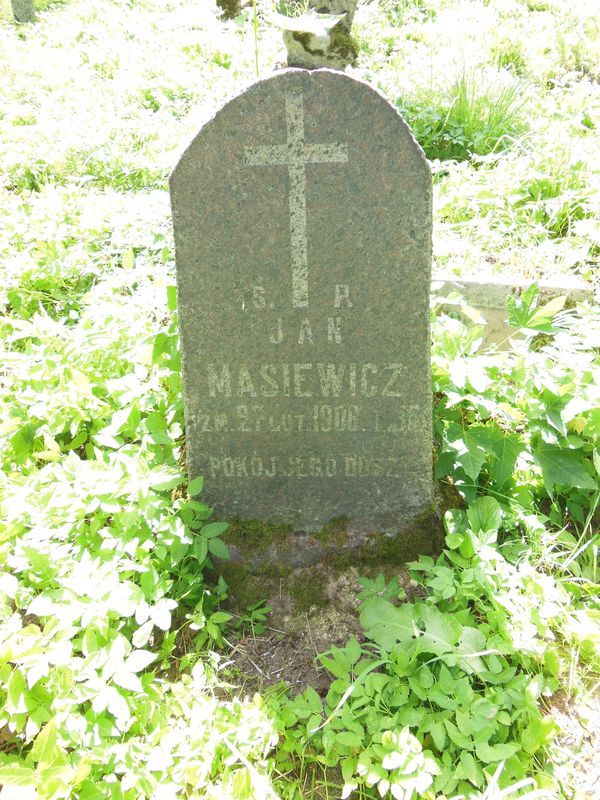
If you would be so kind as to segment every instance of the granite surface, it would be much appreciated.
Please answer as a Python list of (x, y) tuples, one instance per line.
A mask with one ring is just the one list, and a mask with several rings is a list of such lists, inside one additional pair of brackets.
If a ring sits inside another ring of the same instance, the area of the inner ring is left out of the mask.
[(361, 82), (335, 71), (289, 69), (257, 82), (226, 105), (202, 128), (182, 156), (170, 179), (174, 223), (189, 477), (205, 476), (204, 497), (222, 516), (290, 523), (295, 530), (316, 531), (334, 518), (346, 517), (355, 530), (397, 532), (403, 520), (427, 511), (432, 505), (432, 453), (429, 306), (431, 251), (431, 177), (426, 159), (400, 115), (378, 92)]

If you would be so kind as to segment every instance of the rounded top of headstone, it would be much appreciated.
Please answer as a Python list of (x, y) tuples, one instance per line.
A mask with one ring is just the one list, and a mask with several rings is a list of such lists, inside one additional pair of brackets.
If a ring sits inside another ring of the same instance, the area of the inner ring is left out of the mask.
[[(257, 125), (269, 127), (277, 117), (276, 110), (284, 108), (286, 92), (301, 92), (308, 122), (317, 127), (324, 128), (333, 135), (350, 135), (356, 148), (360, 149), (363, 158), (368, 159), (371, 152), (397, 148), (403, 162), (410, 163), (410, 171), (420, 173), (420, 179), (428, 183), (431, 179), (431, 172), (425, 155), (399, 111), (381, 92), (360, 79), (329, 68), (309, 69), (289, 67), (253, 82), (225, 104), (201, 129), (183, 153), (170, 178), (172, 189), (179, 175), (186, 173), (189, 160), (201, 157), (202, 142), (207, 143), (213, 132), (222, 138), (222, 159), (233, 160), (233, 151), (229, 157), (226, 151), (229, 147), (243, 146), (242, 137), (257, 132)], [(267, 121), (268, 109), (273, 111), (273, 117)], [(285, 131), (285, 115), (280, 113), (283, 124)]]

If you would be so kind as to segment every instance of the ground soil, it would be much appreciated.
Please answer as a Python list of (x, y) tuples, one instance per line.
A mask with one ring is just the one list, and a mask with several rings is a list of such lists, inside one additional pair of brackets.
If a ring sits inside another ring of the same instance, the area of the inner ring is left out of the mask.
[(600, 800), (600, 696), (590, 697), (585, 700), (570, 698), (563, 694), (557, 694), (551, 700), (549, 711), (561, 730), (554, 745), (554, 758), (559, 764), (558, 771), (565, 784), (573, 790), (575, 799)]
[[(232, 642), (232, 663), (243, 677), (243, 692), (260, 691), (283, 681), (289, 685), (292, 694), (300, 693), (309, 685), (324, 697), (332, 680), (320, 665), (317, 656), (333, 647), (345, 645), (352, 635), (362, 640), (357, 596), (361, 589), (358, 570), (353, 567), (329, 575), (323, 566), (318, 565), (296, 570), (280, 583), (279, 589), (269, 597), (268, 604), (272, 609), (266, 631), (258, 636), (247, 634)], [(413, 581), (405, 568), (399, 568), (398, 580), (410, 598), (421, 590)], [(301, 583), (306, 586), (302, 608), (287, 587)], [(305, 598), (310, 596), (313, 585), (316, 603), (307, 605)]]

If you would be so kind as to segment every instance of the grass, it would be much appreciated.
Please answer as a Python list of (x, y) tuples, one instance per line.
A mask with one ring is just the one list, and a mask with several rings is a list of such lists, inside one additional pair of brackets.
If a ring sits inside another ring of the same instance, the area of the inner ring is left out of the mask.
[[(223, 650), (231, 616), (220, 607), (227, 588), (207, 579), (210, 555), (224, 555), (223, 526), (208, 524), (209, 508), (188, 502), (181, 464), (183, 423), (173, 288), (174, 268), (167, 177), (187, 141), (221, 104), (255, 76), (257, 54), (262, 75), (283, 59), (279, 33), (267, 21), (271, 6), (264, 1), (225, 25), (211, 3), (194, 0), (85, 0), (41, 5), (36, 25), (16, 27), (7, 16), (0, 26), (4, 78), (0, 83), (0, 403), (0, 565), (0, 780), (24, 798), (91, 800), (197, 796), (247, 798), (339, 797), (346, 778), (328, 764), (332, 752), (347, 761), (348, 736), (335, 740), (325, 735), (347, 722), (335, 716), (318, 745), (302, 730), (303, 699), (290, 706), (284, 696), (248, 699), (225, 681)], [(491, 529), (450, 531), (447, 562), (421, 564), (415, 575), (430, 604), (414, 620), (425, 631), (430, 608), (439, 608), (446, 625), (477, 625), (520, 678), (531, 722), (526, 729), (532, 747), (550, 731), (557, 696), (566, 698), (560, 724), (575, 723), (571, 705), (591, 706), (599, 677), (597, 492), (592, 487), (598, 444), (598, 313), (588, 307), (551, 316), (521, 307), (512, 314), (538, 328), (538, 338), (522, 334), (509, 352), (480, 351), (481, 331), (444, 316), (433, 322), (439, 478), (461, 488), (474, 521), (475, 494), (498, 499)], [(593, 3), (446, 0), (361, 3), (355, 20), (361, 53), (353, 75), (369, 81), (403, 109), (435, 172), (435, 267), (458, 274), (538, 278), (573, 276), (593, 282), (600, 252), (598, 17)], [(561, 799), (592, 783), (593, 755), (574, 771), (574, 750), (561, 738), (520, 760)], [(533, 787), (501, 775), (489, 763), (470, 786), (473, 798), (526, 797)], [(380, 703), (385, 669), (396, 682), (407, 667), (382, 665), (367, 688)], [(514, 718), (495, 734), (500, 745), (523, 732), (518, 702)], [(439, 657), (427, 672), (415, 653), (411, 681), (440, 669)], [(361, 782), (355, 796), (371, 799), (377, 790)], [(435, 725), (448, 710), (428, 704)], [(462, 790), (474, 765), (464, 756)], [(411, 714), (423, 704), (417, 694), (409, 696)], [(254, 609), (246, 618), (262, 626), (263, 616)], [(454, 763), (448, 754), (444, 768), (451, 782)], [(378, 754), (377, 730), (366, 744)], [(493, 695), (485, 679), (472, 685)], [(464, 688), (455, 663), (447, 667)], [(343, 656), (335, 667), (346, 680)], [(400, 684), (385, 702), (406, 691)]]
[[(568, 2), (549, 6), (549, 11), (531, 11), (525, 3), (407, 3), (382, 5), (383, 14), (371, 5), (359, 9), (356, 26), (363, 45), (362, 74), (399, 105), (436, 169), (434, 220), (437, 229), (435, 263), (436, 268), (458, 274), (484, 274), (521, 278), (550, 278), (568, 274), (591, 281), (598, 267), (597, 234), (591, 221), (577, 224), (577, 218), (598, 218), (598, 168), (595, 153), (600, 118), (599, 91), (594, 69), (599, 61), (598, 13), (593, 4)], [(517, 195), (533, 176), (561, 176), (565, 195), (562, 202), (558, 195), (544, 213), (542, 197), (530, 203), (525, 215), (514, 207), (524, 199)]]
[(430, 161), (464, 161), (476, 156), (487, 156), (507, 150), (523, 137), (526, 131), (526, 87), (493, 70), (466, 73), (464, 70), (446, 90), (430, 88), (408, 96), (402, 96), (395, 101)]

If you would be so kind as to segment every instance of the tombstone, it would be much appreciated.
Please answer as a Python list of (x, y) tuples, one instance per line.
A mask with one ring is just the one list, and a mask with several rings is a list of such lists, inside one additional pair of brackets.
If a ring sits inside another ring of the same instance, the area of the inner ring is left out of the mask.
[[(287, 52), (287, 65), (308, 68), (327, 67), (344, 70), (346, 66), (356, 63), (359, 50), (357, 42), (351, 34), (351, 28), (358, 0), (308, 0), (307, 6), (310, 11), (298, 17), (291, 18), (284, 24), (283, 39)], [(278, 20), (280, 25), (283, 17), (279, 15)], [(340, 21), (332, 20), (332, 15)]]
[(26, 23), (35, 21), (36, 15), (36, 10), (34, 0), (11, 0), (13, 15), (16, 22), (21, 23)]
[[(204, 497), (221, 517), (288, 524), (298, 536), (318, 533), (333, 520), (344, 519), (350, 547), (375, 532), (405, 536), (408, 552), (431, 550), (429, 541), (416, 541), (410, 523), (433, 507), (429, 305), (431, 249), (431, 175), (423, 153), (396, 109), (366, 84), (335, 71), (290, 69), (258, 82), (227, 104), (201, 129), (182, 156), (171, 177), (189, 478), (205, 476)], [(307, 546), (308, 560), (321, 558), (319, 548)], [(300, 537), (291, 560), (302, 564)]]
[(223, 19), (233, 19), (241, 13), (241, 0), (217, 0), (217, 5), (221, 10)]
[(11, 0), (12, 12), (16, 22), (26, 23), (27, 22), (34, 22), (36, 13), (34, 0)]

